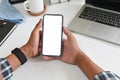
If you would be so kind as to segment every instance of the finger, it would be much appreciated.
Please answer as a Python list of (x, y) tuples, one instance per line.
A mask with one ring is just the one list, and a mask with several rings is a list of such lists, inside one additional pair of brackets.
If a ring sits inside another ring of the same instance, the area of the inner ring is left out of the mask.
[(41, 46), (40, 45), (38, 48), (38, 52), (40, 52), (41, 54), (42, 50)]
[(42, 46), (42, 42), (40, 40), (39, 45), (40, 49)]
[(60, 60), (60, 57), (48, 56), (42, 56), (42, 60)]
[(65, 42), (67, 40), (63, 38), (62, 41), (63, 42)]
[(40, 33), (40, 41), (42, 38), (42, 31), (38, 32)]
[(42, 56), (42, 60), (47, 60), (45, 61), (52, 60), (56, 60), (52, 57), (44, 56)]
[(40, 19), (38, 23), (36, 25), (35, 30), (40, 30), (40, 29), (42, 26), (42, 19)]
[(72, 33), (66, 28), (64, 26), (63, 30), (64, 32), (67, 36), (69, 38), (73, 37)]

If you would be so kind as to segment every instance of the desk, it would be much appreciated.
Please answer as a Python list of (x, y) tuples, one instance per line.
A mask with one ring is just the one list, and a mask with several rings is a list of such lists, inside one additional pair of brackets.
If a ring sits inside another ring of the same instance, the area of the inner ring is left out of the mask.
[[(27, 63), (16, 70), (13, 75), (12, 80), (87, 80), (86, 76), (82, 73), (82, 72), (77, 66), (64, 63), (60, 61), (55, 60), (53, 61), (43, 61), (39, 58), (41, 57), (35, 57), (37, 58), (30, 59)], [(116, 45), (106, 42), (95, 39), (82, 35), (75, 33), (73, 33), (76, 38), (79, 45), (82, 50), (98, 65), (103, 68), (103, 69), (112, 71), (119, 75), (120, 75), (120, 62), (119, 64), (120, 58), (120, 46)], [(26, 17), (26, 21), (18, 26), (15, 30), (0, 48), (0, 57), (4, 57), (10, 54), (12, 49), (13, 50), (16, 47), (20, 47), (26, 43), (29, 38), (31, 32), (36, 24), (42, 16), (35, 17), (31, 16), (24, 10), (23, 5), (24, 4), (16, 4), (18, 5), (13, 5)], [(47, 10), (46, 13), (56, 13), (63, 14), (64, 18), (64, 25), (67, 26), (73, 18), (75, 15), (77, 13), (84, 2), (84, 0), (71, 0), (71, 2), (69, 2), (47, 6)]]

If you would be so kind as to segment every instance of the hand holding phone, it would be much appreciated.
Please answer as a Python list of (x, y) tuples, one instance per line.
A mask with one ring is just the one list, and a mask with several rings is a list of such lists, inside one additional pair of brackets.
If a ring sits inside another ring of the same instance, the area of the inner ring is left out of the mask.
[(63, 29), (63, 16), (59, 14), (47, 14), (43, 16), (43, 25), (42, 30), (43, 28), (43, 32), (42, 36), (43, 34), (42, 39), (42, 54), (48, 56), (60, 56), (61, 54), (62, 39)]

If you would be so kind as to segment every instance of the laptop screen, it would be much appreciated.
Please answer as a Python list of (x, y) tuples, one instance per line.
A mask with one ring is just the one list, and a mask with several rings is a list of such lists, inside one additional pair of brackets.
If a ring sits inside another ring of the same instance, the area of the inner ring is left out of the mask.
[(108, 9), (116, 11), (119, 11), (120, 13), (120, 0), (86, 0), (86, 3), (99, 7)]

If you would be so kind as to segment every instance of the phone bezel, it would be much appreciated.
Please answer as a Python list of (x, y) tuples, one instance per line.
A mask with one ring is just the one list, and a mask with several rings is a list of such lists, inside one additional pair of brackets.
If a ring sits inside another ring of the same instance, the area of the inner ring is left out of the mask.
[[(62, 50), (63, 42), (62, 44), (63, 31), (63, 15), (59, 14), (44, 14), (43, 16), (42, 29), (42, 51), (41, 51), (43, 56), (57, 56), (55, 57), (60, 56), (62, 55)], [(43, 54), (43, 37), (44, 33), (43, 35), (44, 31), (44, 18), (46, 15), (55, 16), (61, 16), (62, 18), (62, 22), (61, 27), (62, 25), (61, 29), (62, 27), (61, 32), (61, 46), (60, 44), (61, 48), (60, 52), (61, 50), (60, 55), (47, 55)]]

